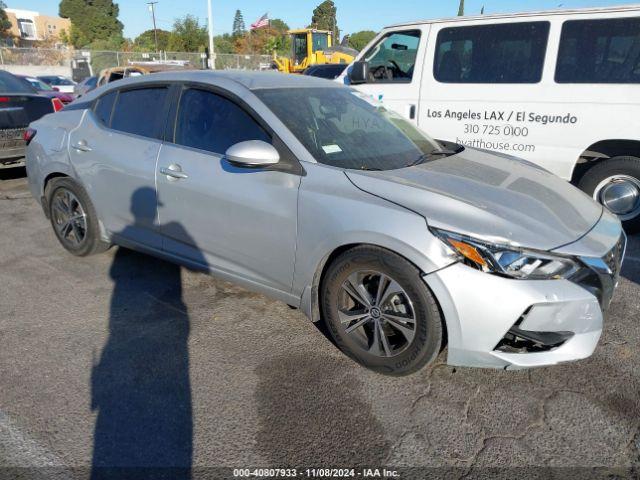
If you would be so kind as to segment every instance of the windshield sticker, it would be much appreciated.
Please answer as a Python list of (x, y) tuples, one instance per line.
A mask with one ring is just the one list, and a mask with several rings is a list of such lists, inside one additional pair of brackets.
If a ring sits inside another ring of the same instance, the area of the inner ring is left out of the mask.
[(330, 154), (341, 153), (342, 149), (337, 145), (335, 144), (331, 144), (333, 145), (326, 145), (322, 147), (325, 153), (329, 155)]

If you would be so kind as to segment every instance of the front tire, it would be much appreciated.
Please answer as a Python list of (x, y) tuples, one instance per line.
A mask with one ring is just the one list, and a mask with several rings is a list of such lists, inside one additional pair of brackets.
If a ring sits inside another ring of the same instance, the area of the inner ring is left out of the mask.
[(80, 256), (86, 256), (102, 252), (108, 249), (110, 245), (101, 239), (98, 218), (94, 207), (88, 195), (82, 186), (69, 177), (59, 177), (51, 180), (46, 189), (45, 196), (51, 223), (55, 234), (62, 246), (73, 255)]
[(435, 299), (422, 279), (418, 269), (399, 255), (378, 247), (362, 246), (350, 250), (337, 257), (328, 268), (321, 287), (321, 300), (323, 317), (329, 331), (337, 346), (348, 356), (367, 368), (383, 374), (398, 376), (411, 374), (434, 361), (440, 350), (443, 338), (443, 322)]
[(584, 191), (619, 217), (623, 224), (624, 229), (629, 233), (634, 233), (640, 231), (640, 157), (620, 156), (603, 161), (590, 168), (581, 179), (578, 186)]

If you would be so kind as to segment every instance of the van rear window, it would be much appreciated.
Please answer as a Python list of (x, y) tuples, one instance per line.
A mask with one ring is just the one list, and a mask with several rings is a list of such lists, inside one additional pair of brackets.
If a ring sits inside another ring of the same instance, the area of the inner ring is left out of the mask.
[(497, 83), (502, 84), (537, 83), (541, 81), (550, 27), (550, 22), (522, 22), (447, 28), (443, 29), (438, 33), (434, 63), (434, 78), (440, 82), (447, 83), (473, 83), (484, 84)]
[(556, 82), (561, 83), (586, 83), (603, 84), (610, 83), (635, 84), (640, 83), (640, 18), (617, 18), (615, 19), (581, 20), (566, 21), (563, 25), (555, 76)]

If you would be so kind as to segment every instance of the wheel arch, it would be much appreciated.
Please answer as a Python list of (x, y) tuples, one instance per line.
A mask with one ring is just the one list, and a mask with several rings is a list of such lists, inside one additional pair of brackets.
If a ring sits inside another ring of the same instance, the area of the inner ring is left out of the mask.
[(41, 204), (46, 218), (50, 218), (50, 214), (48, 202), (46, 200), (47, 192), (47, 188), (51, 181), (56, 178), (70, 178), (70, 175), (63, 173), (59, 171), (54, 171), (45, 176), (42, 183), (42, 193)]
[[(358, 247), (372, 247), (382, 249), (401, 257), (420, 271), (422, 276), (425, 272), (422, 268), (409, 258), (401, 253), (395, 251), (387, 246), (368, 242), (349, 242), (337, 246), (332, 250), (325, 254), (319, 263), (314, 273), (311, 285), (306, 287), (303, 296), (301, 303), (301, 308), (305, 314), (311, 321), (315, 323), (321, 320), (321, 305), (319, 299), (319, 293), (321, 284), (324, 279), (329, 266), (335, 259), (344, 253)], [(430, 290), (435, 300), (441, 315), (443, 327), (443, 348), (446, 344), (447, 336), (447, 321), (437, 296), (430, 286), (425, 283), (426, 288)]]
[(640, 158), (640, 140), (622, 139), (606, 139), (594, 143), (585, 149), (579, 157), (574, 167), (571, 179), (572, 185), (577, 185), (588, 170), (594, 166), (611, 158), (622, 156), (632, 156)]

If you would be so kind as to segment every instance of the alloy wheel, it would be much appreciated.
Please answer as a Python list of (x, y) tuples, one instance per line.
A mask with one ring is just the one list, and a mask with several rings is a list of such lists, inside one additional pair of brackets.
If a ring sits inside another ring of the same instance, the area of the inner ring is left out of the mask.
[(395, 357), (408, 348), (414, 339), (416, 331), (416, 320), (412, 300), (399, 283), (387, 275), (376, 271), (359, 271), (353, 273), (343, 282), (338, 300), (338, 315), (345, 332), (358, 346), (362, 350), (373, 355), (383, 357)]
[(54, 193), (51, 204), (51, 212), (54, 226), (60, 238), (72, 246), (77, 247), (81, 245), (86, 238), (87, 230), (87, 221), (86, 214), (78, 198), (69, 190), (65, 188), (60, 188)]

